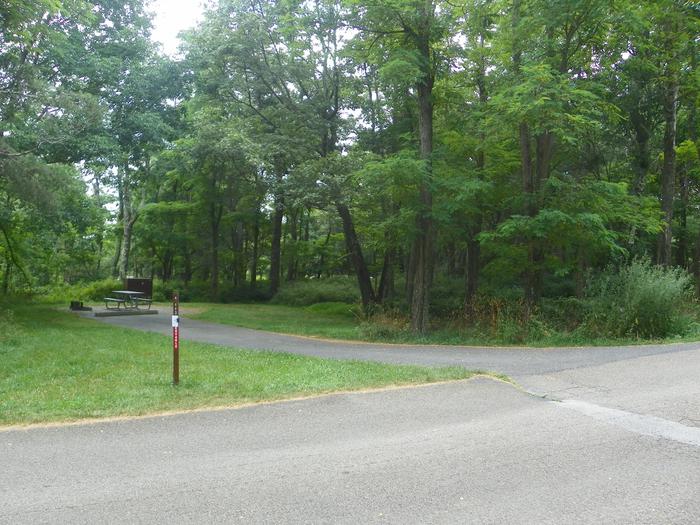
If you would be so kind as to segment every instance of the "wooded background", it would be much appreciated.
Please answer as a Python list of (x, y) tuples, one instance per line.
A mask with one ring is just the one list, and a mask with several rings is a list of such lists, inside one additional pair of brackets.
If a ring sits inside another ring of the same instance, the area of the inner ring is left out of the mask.
[(479, 297), (517, 300), (527, 314), (545, 297), (584, 297), (597, 274), (639, 260), (686, 269), (700, 282), (700, 170), (697, 111), (700, 83), (697, 66), (700, 7), (692, 1), (532, 0), (400, 0), (364, 1), (221, 0), (208, 8), (200, 25), (185, 34), (181, 57), (164, 57), (149, 39), (151, 21), (142, 0), (44, 0), (29, 2), (9, 0), (0, 8), (0, 286), (3, 294), (115, 276), (136, 275), (198, 288), (201, 299), (269, 298), (286, 282), (353, 274), (366, 311), (389, 303), (409, 315), (413, 331), (426, 331), (440, 288), (458, 296), (448, 315), (474, 316)]

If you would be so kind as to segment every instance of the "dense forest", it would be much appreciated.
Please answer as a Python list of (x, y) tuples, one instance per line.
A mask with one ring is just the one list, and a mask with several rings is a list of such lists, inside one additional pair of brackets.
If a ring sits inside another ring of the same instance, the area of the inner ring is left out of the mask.
[(268, 299), (291, 282), (352, 278), (366, 313), (392, 308), (414, 332), (425, 332), (437, 318), (475, 319), (506, 303), (527, 319), (548, 300), (583, 299), (623, 273), (641, 273), (658, 282), (700, 283), (700, 142), (698, 138), (700, 7), (692, 1), (566, 0), (220, 0), (209, 5), (200, 24), (183, 34), (181, 54), (168, 58), (150, 40), (151, 21), (145, 0), (5, 0), (0, 9), (0, 294), (15, 294), (128, 275), (149, 277), (207, 300)]

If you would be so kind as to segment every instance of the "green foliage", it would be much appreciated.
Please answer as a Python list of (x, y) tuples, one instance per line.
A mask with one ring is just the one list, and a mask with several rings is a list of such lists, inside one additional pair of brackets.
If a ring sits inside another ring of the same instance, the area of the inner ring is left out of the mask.
[(356, 282), (350, 277), (338, 276), (326, 279), (310, 280), (286, 283), (272, 299), (272, 303), (293, 306), (310, 306), (315, 304), (329, 302), (333, 303), (356, 304), (360, 298)]
[(586, 329), (591, 333), (620, 337), (629, 336), (648, 339), (661, 338), (673, 335), (682, 335), (688, 327), (688, 321), (683, 315), (689, 304), (690, 296), (691, 277), (681, 268), (666, 268), (652, 265), (648, 260), (635, 260), (619, 269), (609, 269), (593, 282), (588, 293), (589, 303), (589, 312), (585, 320)]
[(431, 313), (439, 319), (447, 319), (451, 317), (461, 310), (464, 304), (464, 280), (456, 277), (441, 276), (436, 279), (431, 289), (433, 296), (430, 306)]
[(572, 82), (569, 76), (557, 72), (549, 64), (536, 64), (522, 67), (522, 81), (493, 97), (492, 114), (489, 118), (497, 119), (500, 124), (504, 118), (515, 124), (524, 122), (530, 125), (537, 134), (546, 131), (554, 134), (565, 143), (574, 143), (586, 134), (600, 127), (604, 110), (615, 110), (602, 102), (597, 95), (589, 90), (578, 87)]
[(89, 282), (77, 283), (72, 285), (65, 283), (59, 283), (55, 285), (39, 288), (37, 291), (39, 298), (43, 301), (51, 303), (60, 303), (67, 304), (71, 301), (96, 302), (101, 302), (103, 298), (113, 296), (112, 291), (123, 289), (123, 284), (119, 280), (111, 278)]
[[(261, 301), (269, 298), (264, 289), (252, 289), (248, 286), (236, 287), (232, 285), (221, 286), (219, 293), (216, 297), (211, 297), (210, 283), (206, 281), (196, 280), (185, 283), (179, 280), (172, 280), (165, 282), (156, 279), (153, 284), (153, 300), (159, 302), (171, 302), (173, 293), (177, 291), (182, 302), (205, 301), (215, 301), (225, 303), (232, 302)], [(73, 300), (100, 303), (106, 297), (113, 295), (111, 291), (123, 289), (123, 282), (114, 278), (107, 278), (98, 281), (84, 282), (73, 284), (62, 283), (41, 287), (34, 290), (35, 297), (41, 302), (66, 304)]]
[(252, 288), (247, 285), (236, 286), (230, 283), (220, 285), (216, 295), (212, 297), (211, 283), (203, 280), (193, 280), (186, 283), (180, 280), (154, 281), (154, 300), (168, 302), (172, 300), (174, 292), (178, 292), (181, 302), (213, 301), (222, 303), (264, 301), (269, 300), (269, 294), (263, 286), (259, 288)]
[[(520, 2), (419, 0), (282, 2), (273, 0), (207, 2), (201, 24), (186, 33), (183, 59), (163, 58), (149, 40), (150, 21), (145, 0), (40, 0), (33, 2), (6, 1), (0, 16), (0, 294), (44, 290), (49, 300), (99, 300), (117, 286), (107, 275), (154, 275), (156, 299), (167, 301), (176, 289), (184, 300), (263, 302), (286, 279), (274, 302), (310, 307), (308, 314), (338, 313), (358, 301), (354, 273), (358, 274), (366, 301), (381, 315), (362, 326), (371, 337), (403, 339), (407, 312), (423, 300), (409, 294), (423, 268), (433, 268), (433, 286), (429, 309), (435, 330), (500, 342), (531, 342), (583, 331), (584, 319), (601, 299), (575, 300), (592, 276), (631, 257), (654, 255), (663, 226), (672, 230), (673, 264), (690, 269), (699, 242), (700, 172), (698, 133), (698, 17), (685, 1), (529, 0)], [(477, 294), (471, 325), (464, 320), (464, 303)], [(661, 329), (631, 328), (618, 337), (643, 336)], [(610, 335), (596, 315), (589, 314), (590, 323)], [(430, 240), (420, 250), (416, 239)]]
[(399, 49), (394, 52), (392, 57), (379, 70), (380, 78), (389, 84), (394, 84), (402, 86), (407, 89), (413, 86), (422, 76), (420, 57), (417, 53), (403, 49)]

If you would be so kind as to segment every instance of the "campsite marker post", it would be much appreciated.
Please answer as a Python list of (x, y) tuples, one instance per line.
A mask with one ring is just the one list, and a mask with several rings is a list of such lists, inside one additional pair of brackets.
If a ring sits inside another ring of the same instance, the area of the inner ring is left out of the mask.
[(173, 298), (173, 312), (172, 317), (173, 339), (173, 385), (179, 385), (179, 341), (180, 337), (179, 330), (179, 294), (174, 291)]

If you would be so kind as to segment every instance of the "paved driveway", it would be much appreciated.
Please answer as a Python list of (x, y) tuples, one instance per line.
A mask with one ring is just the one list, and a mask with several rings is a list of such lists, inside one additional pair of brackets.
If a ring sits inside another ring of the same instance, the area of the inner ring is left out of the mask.
[[(485, 347), (486, 348), (431, 345), (399, 345), (336, 341), (286, 335), (200, 321), (183, 318), (181, 322), (181, 339), (199, 341), (256, 350), (262, 349), (328, 358), (370, 360), (400, 364), (463, 366), (467, 368), (494, 371), (513, 376), (522, 376), (547, 373), (612, 362), (648, 355), (668, 354), (700, 348), (700, 343), (683, 343), (667, 345), (641, 345), (643, 346), (540, 349)], [(101, 318), (100, 320), (112, 325), (166, 334), (172, 333), (170, 315), (162, 313), (158, 315)]]
[[(0, 523), (84, 523), (107, 522), (180, 523), (224, 522), (261, 523), (700, 523), (700, 388), (700, 344), (603, 349), (514, 350), (339, 344), (263, 333), (184, 320), (183, 337), (244, 347), (397, 362), (456, 364), (509, 373), (529, 392), (487, 379), (369, 393), (346, 394), (239, 409), (83, 425), (0, 432)], [(169, 332), (167, 316), (111, 319), (114, 324), (133, 323), (138, 328)]]

